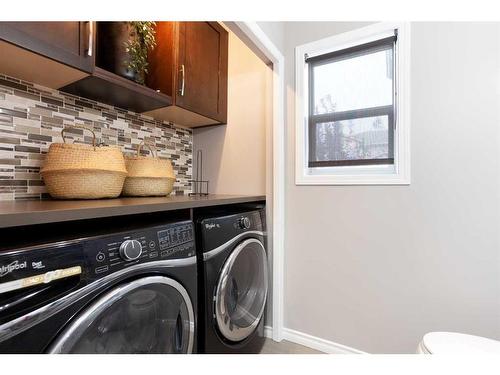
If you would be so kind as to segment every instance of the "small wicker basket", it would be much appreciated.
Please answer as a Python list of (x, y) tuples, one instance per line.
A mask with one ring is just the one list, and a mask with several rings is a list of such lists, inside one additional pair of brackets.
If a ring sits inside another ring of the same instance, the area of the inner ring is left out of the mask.
[[(133, 157), (125, 157), (126, 166), (128, 174), (124, 184), (122, 194), (128, 196), (164, 196), (169, 195), (172, 191), (175, 180), (175, 176), (171, 161), (158, 158), (154, 146), (149, 145), (142, 142), (138, 145), (137, 152), (137, 156)], [(143, 146), (148, 147), (153, 157), (146, 157), (139, 155)]]
[[(95, 133), (90, 129), (82, 126), (69, 126), (62, 129), (61, 134), (64, 143), (55, 143), (51, 144), (41, 173), (48, 191), (53, 198), (62, 199), (85, 199), (114, 198), (120, 195), (127, 172), (122, 152), (117, 146), (102, 146), (96, 147)], [(81, 128), (92, 133), (93, 137), (93, 146), (78, 144), (66, 144), (65, 131), (71, 128)]]

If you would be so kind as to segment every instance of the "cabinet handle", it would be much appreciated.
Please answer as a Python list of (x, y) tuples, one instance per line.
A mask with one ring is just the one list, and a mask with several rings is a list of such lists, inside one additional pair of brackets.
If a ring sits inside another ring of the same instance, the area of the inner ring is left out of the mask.
[(180, 69), (181, 75), (181, 84), (179, 90), (179, 92), (180, 96), (184, 96), (185, 86), (185, 68), (184, 64), (182, 64)]
[(91, 21), (87, 21), (88, 23), (88, 43), (87, 54), (88, 56), (92, 56), (93, 44), (93, 22)]

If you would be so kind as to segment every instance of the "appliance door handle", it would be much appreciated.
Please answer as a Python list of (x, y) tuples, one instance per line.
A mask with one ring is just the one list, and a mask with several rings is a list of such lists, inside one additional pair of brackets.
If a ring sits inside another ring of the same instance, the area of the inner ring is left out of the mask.
[(185, 66), (183, 63), (180, 68), (181, 78), (181, 82), (179, 90), (179, 94), (180, 96), (184, 96), (185, 90)]
[(182, 352), (183, 344), (183, 324), (181, 314), (179, 311), (176, 321), (176, 326), (174, 334), (175, 346), (174, 344), (175, 351), (176, 353), (180, 353)]
[(222, 315), (226, 315), (226, 300), (225, 302), (226, 287), (229, 275), (225, 274), (227, 275), (224, 275), (221, 285), (220, 292), (220, 299), (221, 301), (220, 306), (220, 310)]

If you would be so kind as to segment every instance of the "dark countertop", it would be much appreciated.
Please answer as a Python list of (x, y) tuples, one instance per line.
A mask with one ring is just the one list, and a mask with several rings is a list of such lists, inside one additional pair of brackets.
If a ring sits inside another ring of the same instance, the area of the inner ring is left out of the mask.
[(69, 201), (59, 200), (25, 201), (10, 201), (0, 202), (0, 228), (77, 220), (107, 217), (166, 211), (222, 205), (252, 202), (265, 200), (265, 196), (223, 195), (212, 194), (204, 197), (175, 196), (148, 198), (125, 198), (94, 200), (73, 200)]

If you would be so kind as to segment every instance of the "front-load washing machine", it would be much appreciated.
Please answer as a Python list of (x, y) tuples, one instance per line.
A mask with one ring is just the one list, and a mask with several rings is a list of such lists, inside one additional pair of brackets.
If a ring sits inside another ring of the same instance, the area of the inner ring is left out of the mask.
[(222, 216), (206, 216), (197, 219), (198, 241), (197, 248), (200, 297), (199, 314), (200, 325), (199, 334), (199, 352), (208, 353), (259, 353), (264, 343), (264, 314), (268, 289), (268, 263), (266, 245), (265, 210), (261, 209)]
[(196, 350), (197, 284), (194, 230), (192, 221), (181, 221), (127, 231), (7, 250), (0, 252), (0, 353), (190, 353)]

